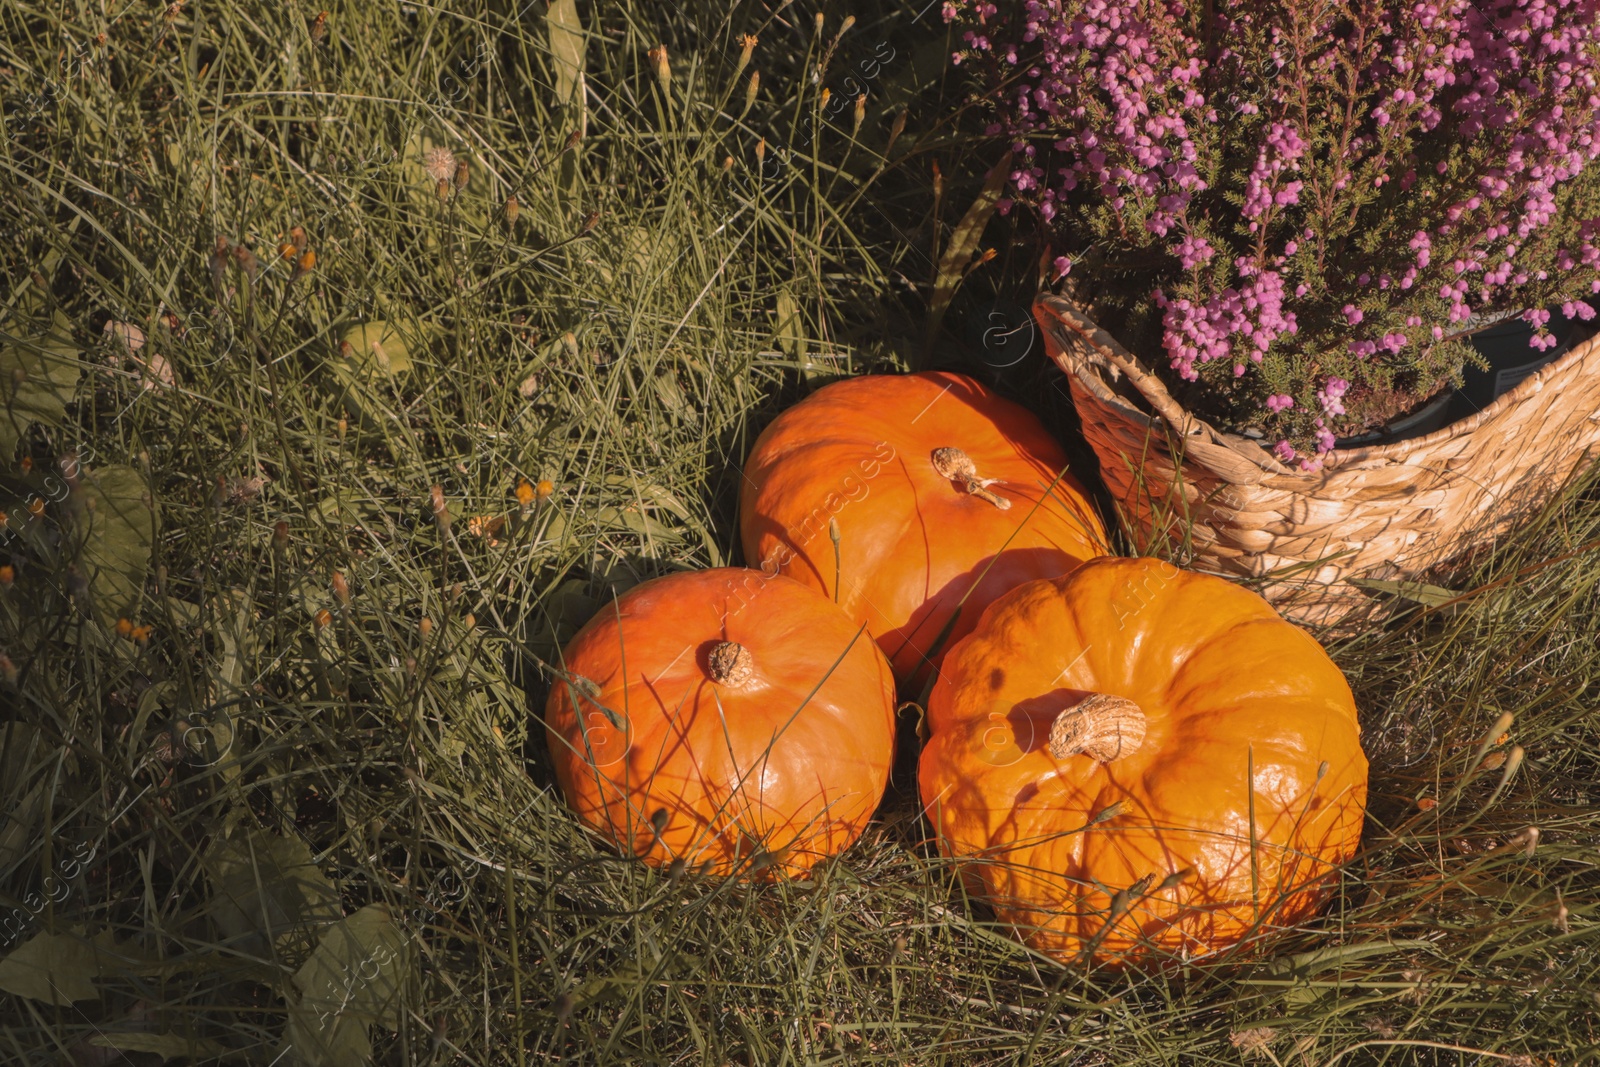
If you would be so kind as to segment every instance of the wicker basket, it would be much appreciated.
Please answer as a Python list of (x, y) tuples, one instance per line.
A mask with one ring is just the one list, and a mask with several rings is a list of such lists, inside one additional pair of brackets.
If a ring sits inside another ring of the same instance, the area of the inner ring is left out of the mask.
[(1334, 452), (1316, 474), (1290, 469), (1250, 439), (1220, 432), (1181, 409), (1156, 376), (1065, 298), (1043, 294), (1033, 305), (1051, 356), (1069, 375), (1072, 396), (1108, 487), (1137, 546), (1188, 533), (1192, 567), (1225, 575), (1261, 579), (1260, 590), (1286, 615), (1304, 624), (1334, 625), (1374, 602), (1348, 579), (1408, 579), (1504, 532), (1519, 518), (1544, 503), (1589, 458), (1600, 455), (1600, 335), (1582, 342), (1476, 414), (1422, 437)]

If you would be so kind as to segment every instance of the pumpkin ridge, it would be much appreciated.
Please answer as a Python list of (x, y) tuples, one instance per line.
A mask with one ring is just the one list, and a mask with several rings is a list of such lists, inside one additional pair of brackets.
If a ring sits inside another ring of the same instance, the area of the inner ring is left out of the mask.
[[(931, 814), (942, 853), (972, 858), (971, 873), (998, 912), (1029, 943), (1066, 961), (1087, 949), (1099, 961), (1117, 963), (1161, 950), (1205, 954), (1234, 942), (1256, 928), (1289, 926), (1308, 916), (1326, 896), (1325, 874), (1354, 853), (1363, 823), (1366, 764), (1354, 726), (1354, 705), (1348, 684), (1313, 640), (1271, 612), (1255, 594), (1217, 578), (1188, 574), (1155, 560), (1108, 558), (1087, 563), (1066, 577), (1024, 584), (992, 602), (970, 634), (952, 649), (929, 701), (930, 737), (917, 774), (923, 795), (941, 798)], [(1073, 699), (1076, 690), (1129, 698), (1142, 705), (1148, 722), (1144, 747), (1107, 763), (1085, 757), (1058, 760), (1024, 737), (1008, 750), (984, 742), (1000, 718), (1014, 732), (1037, 727), (1044, 703)], [(1233, 681), (1213, 695), (1203, 691), (1210, 678)], [(1108, 929), (1105, 921), (1114, 899), (1123, 911)], [(1049, 653), (1036, 667), (1031, 650), (1043, 647)], [(1120, 801), (1115, 815), (1096, 817)]]

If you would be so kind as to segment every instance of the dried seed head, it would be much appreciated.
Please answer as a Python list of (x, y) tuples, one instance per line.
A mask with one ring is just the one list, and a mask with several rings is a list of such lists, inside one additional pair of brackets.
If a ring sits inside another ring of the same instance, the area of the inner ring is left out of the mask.
[(666, 46), (658, 44), (649, 50), (647, 54), (656, 78), (658, 86), (664, 95), (669, 92), (671, 81), (670, 63)]
[(348, 606), (351, 600), (351, 593), (346, 579), (342, 572), (337, 570), (332, 573), (331, 582), (332, 588), (336, 598), (342, 606)]
[(315, 626), (319, 629), (324, 629), (331, 625), (333, 620), (331, 612), (326, 609), (322, 609), (317, 611), (314, 617)]
[(498, 535), (503, 528), (504, 520), (501, 516), (480, 515), (470, 516), (467, 525), (468, 534), (486, 540), (491, 546), (498, 544)]
[(291, 228), (290, 235), (290, 241), (295, 250), (299, 252), (303, 252), (310, 246), (306, 232), (303, 227), (297, 225)]
[(1130, 755), (1142, 746), (1146, 732), (1146, 716), (1133, 700), (1108, 694), (1094, 693), (1060, 713), (1052, 725), (1047, 747), (1050, 755), (1058, 760), (1082, 753), (1103, 764)]
[(854, 104), (853, 117), (852, 136), (856, 135), (864, 121), (866, 110), (866, 94), (862, 93), (857, 96)]
[(544, 479), (537, 483), (536, 492), (539, 500), (542, 501), (549, 498), (554, 493), (554, 486), (552, 480)]
[(429, 150), (424, 157), (424, 169), (429, 177), (437, 183), (450, 181), (457, 172), (457, 162), (453, 153), (448, 148), (436, 147)]
[(515, 496), (520, 506), (525, 510), (532, 505), (535, 499), (535, 488), (528, 480), (524, 479), (517, 484), (515, 491)]
[(435, 519), (443, 532), (448, 532), (451, 526), (451, 518), (443, 491), (442, 486), (436, 484), (430, 487), (430, 501)]
[(752, 71), (745, 93), (741, 115), (746, 112), (753, 106), (759, 89), (760, 79), (759, 71)]
[(721, 168), (724, 173), (730, 172), (735, 160), (732, 155), (727, 155), (722, 162)]
[(828, 103), (831, 98), (831, 89), (824, 87), (819, 96), (819, 108), (826, 109)]
[(1269, 1055), (1268, 1049), (1277, 1036), (1277, 1032), (1273, 1027), (1259, 1026), (1240, 1031), (1229, 1032), (1229, 1042), (1246, 1057), (1257, 1057)]
[(563, 151), (570, 150), (578, 145), (582, 139), (583, 135), (581, 129), (574, 129), (568, 136), (563, 147)]
[(281, 554), (287, 549), (289, 538), (289, 526), (287, 522), (279, 520), (274, 527), (272, 542), (274, 551)]
[(220, 235), (216, 238), (215, 248), (208, 258), (208, 262), (215, 287), (220, 291), (225, 283), (226, 269), (231, 257), (232, 247), (227, 238)]
[(732, 641), (723, 641), (713, 647), (708, 656), (708, 672), (713, 682), (732, 688), (739, 688), (749, 681), (754, 672), (752, 655), (744, 646)]
[(884, 155), (887, 156), (906, 127), (908, 112), (903, 108), (897, 114), (892, 124), (888, 140), (884, 150)]
[(752, 56), (754, 49), (758, 43), (758, 36), (751, 34), (744, 34), (739, 39), (741, 46), (741, 51), (734, 74), (736, 78), (748, 65)]
[(433, 623), (430, 617), (424, 616), (419, 623), (419, 632), (421, 636), (425, 640), (430, 637), (433, 631)]
[(462, 159), (457, 162), (454, 173), (454, 186), (457, 192), (465, 192), (470, 180), (470, 168), (469, 163), (466, 159)]
[(329, 12), (325, 10), (318, 13), (311, 27), (310, 36), (313, 44), (320, 45), (326, 40), (328, 28)]
[(764, 138), (760, 138), (755, 149), (755, 155), (758, 167), (763, 166), (766, 153), (766, 142)]
[(133, 628), (133, 623), (127, 617), (120, 617), (115, 624), (115, 631), (120, 637), (127, 638), (131, 635)]
[(256, 256), (246, 247), (241, 244), (234, 247), (233, 252), (235, 261), (245, 274), (247, 279), (252, 282), (256, 279), (259, 269), (259, 263)]
[(439, 179), (436, 184), (436, 194), (438, 199), (442, 202), (448, 202), (451, 188), (451, 184), (449, 180), (445, 179)]
[(0, 673), (8, 684), (15, 684), (19, 675), (18, 669), (10, 658), (3, 653), (0, 653)]
[(283, 259), (290, 260), (295, 259), (298, 255), (298, 251), (292, 243), (288, 242), (284, 242), (279, 245), (279, 251), (280, 255)]
[(14, 567), (10, 565), (0, 565), (0, 586), (10, 587), (14, 583), (15, 577)]
[(520, 204), (517, 196), (513, 193), (508, 196), (505, 202), (504, 209), (505, 222), (513, 227), (516, 223), (520, 214)]

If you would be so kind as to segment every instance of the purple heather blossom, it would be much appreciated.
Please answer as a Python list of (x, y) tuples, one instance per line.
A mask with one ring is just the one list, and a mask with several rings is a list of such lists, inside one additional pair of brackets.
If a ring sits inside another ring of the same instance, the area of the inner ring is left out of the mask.
[[(1524, 307), (1536, 349), (1554, 346), (1544, 306), (1554, 302), (1568, 319), (1595, 316), (1582, 297), (1600, 287), (1600, 0), (1418, 0), (1398, 5), (1310, 5), (1301, 0), (1220, 0), (1202, 7), (1175, 0), (947, 0), (944, 14), (963, 23), (964, 58), (985, 57), (1008, 86), (993, 132), (1008, 135), (1018, 152), (1009, 194), (1034, 210), (1073, 249), (1112, 234), (1111, 256), (1164, 264), (1145, 275), (1171, 373), (1179, 379), (1229, 382), (1230, 395), (1252, 396), (1273, 439), (1278, 458), (1314, 470), (1333, 443), (1345, 396), (1383, 364), (1428, 367), (1433, 347), (1481, 309)], [(1301, 127), (1307, 98), (1319, 117), (1309, 129)], [(1323, 120), (1348, 108), (1353, 121)], [(1389, 236), (1367, 240), (1380, 225)]]

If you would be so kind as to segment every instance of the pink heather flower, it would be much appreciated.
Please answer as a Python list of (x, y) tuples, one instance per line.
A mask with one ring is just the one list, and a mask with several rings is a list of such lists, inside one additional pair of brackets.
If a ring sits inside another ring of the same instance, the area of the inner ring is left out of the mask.
[(1316, 394), (1319, 405), (1327, 415), (1341, 415), (1346, 413), (1341, 399), (1349, 388), (1349, 381), (1332, 376)]
[(1053, 261), (1052, 265), (1054, 273), (1054, 279), (1057, 280), (1068, 275), (1071, 270), (1072, 262), (1070, 258), (1066, 256), (1057, 256)]
[[(1222, 0), (1204, 6), (1146, 0), (944, 0), (942, 10), (963, 32), (962, 59), (994, 71), (1004, 93), (992, 130), (1014, 146), (1017, 162), (1005, 200), (1031, 208), (1057, 232), (1106, 234), (1108, 261), (1137, 275), (1147, 311), (1158, 311), (1171, 377), (1231, 383), (1253, 363), (1271, 371), (1228, 386), (1259, 405), (1257, 420), (1283, 460), (1315, 470), (1333, 443), (1331, 428), (1306, 428), (1290, 397), (1312, 397), (1326, 419), (1342, 414), (1345, 391), (1371, 364), (1440, 367), (1431, 347), (1481, 307), (1530, 307), (1536, 349), (1555, 345), (1543, 307), (1557, 304), (1567, 319), (1595, 317), (1582, 293), (1600, 293), (1600, 216), (1591, 191), (1600, 161), (1600, 0), (1419, 0), (1398, 5), (1298, 6), (1308, 33), (1289, 34), (1284, 4)], [(1333, 111), (1311, 128), (1299, 127), (1301, 87), (1320, 99), (1349, 103), (1352, 121)], [(1218, 166), (1231, 208), (1207, 184)], [(1365, 241), (1381, 225), (1383, 241)]]

